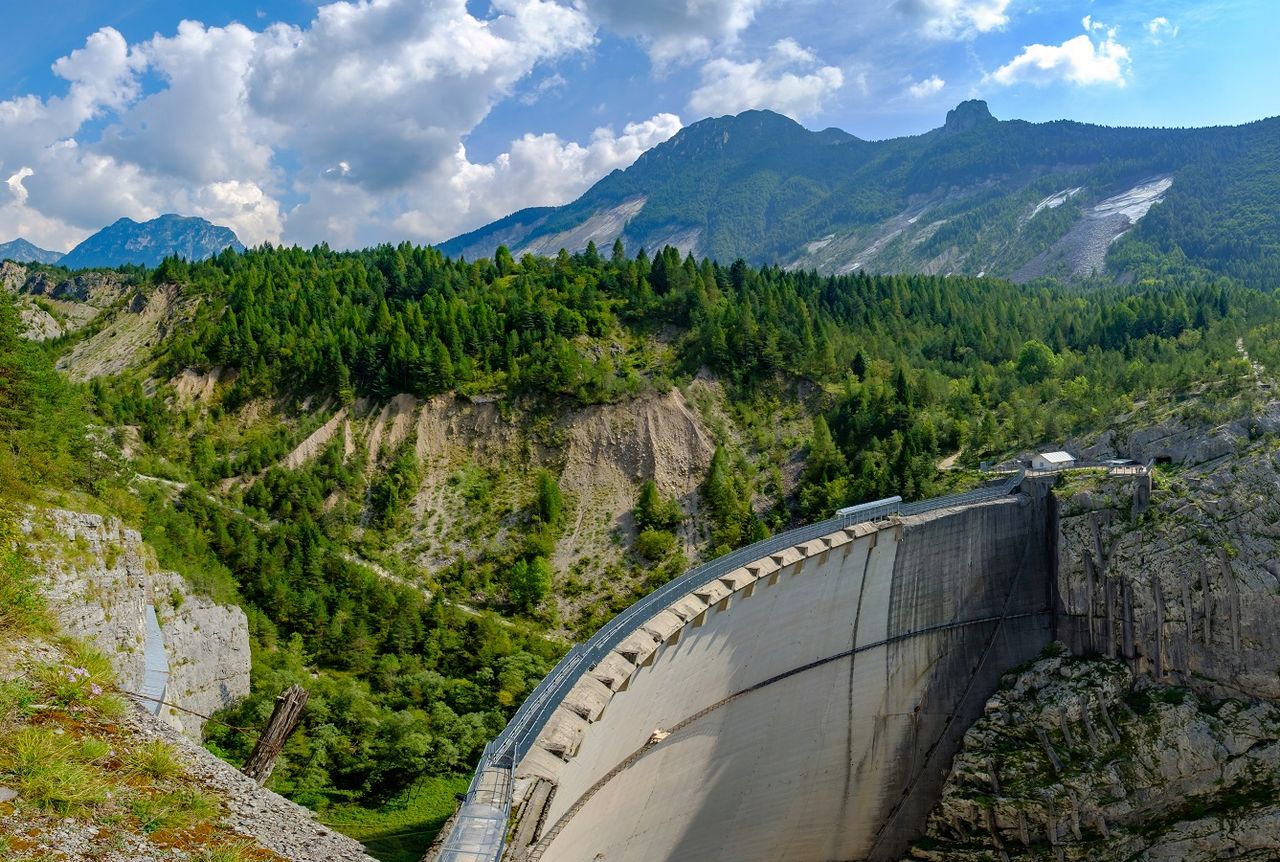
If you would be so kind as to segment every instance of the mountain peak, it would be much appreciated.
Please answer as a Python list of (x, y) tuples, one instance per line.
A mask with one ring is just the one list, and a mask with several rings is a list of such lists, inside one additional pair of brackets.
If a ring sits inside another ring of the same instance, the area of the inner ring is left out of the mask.
[(57, 263), (62, 256), (61, 253), (46, 250), (36, 246), (20, 236), (12, 241), (0, 244), (0, 260), (11, 260), (21, 263), (37, 263), (52, 264)]
[(966, 100), (947, 113), (944, 127), (946, 131), (954, 133), (965, 131), (983, 124), (995, 122), (986, 102), (982, 100)]
[(166, 257), (176, 255), (188, 260), (201, 260), (217, 254), (229, 247), (241, 252), (244, 247), (231, 229), (212, 224), (203, 218), (166, 214), (142, 223), (124, 217), (85, 240), (59, 262), (70, 269), (137, 264), (155, 267)]

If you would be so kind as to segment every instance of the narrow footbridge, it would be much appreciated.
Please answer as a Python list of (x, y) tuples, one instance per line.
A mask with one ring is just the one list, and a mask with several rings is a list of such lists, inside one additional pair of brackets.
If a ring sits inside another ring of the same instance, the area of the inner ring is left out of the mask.
[(971, 492), (910, 504), (894, 499), (844, 509), (836, 518), (789, 531), (697, 567), (641, 599), (567, 654), (485, 751), (465, 799), (443, 839), (426, 857), (441, 862), (520, 860), (563, 862), (799, 862), (896, 859), (922, 828), (965, 729), (980, 712), (1003, 672), (1034, 657), (1050, 639), (1055, 522), (1047, 486), (1019, 474)]

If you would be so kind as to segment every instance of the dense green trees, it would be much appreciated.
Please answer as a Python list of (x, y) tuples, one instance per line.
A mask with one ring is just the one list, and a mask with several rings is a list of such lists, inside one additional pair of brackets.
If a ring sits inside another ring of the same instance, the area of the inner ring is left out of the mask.
[(1017, 371), (1020, 378), (1024, 383), (1038, 383), (1042, 382), (1054, 374), (1057, 366), (1057, 358), (1052, 349), (1039, 340), (1030, 340), (1025, 343), (1018, 355), (1016, 363)]
[[(488, 739), (502, 727), (509, 712), (550, 667), (560, 650), (524, 625), (499, 625), (491, 614), (462, 610), (353, 562), (313, 518), (320, 511), (302, 504), (284, 521), (260, 524), (190, 489), (159, 519), (152, 515), (143, 535), (158, 546), (167, 564), (175, 542), (183, 542), (183, 556), (207, 569), (225, 568), (234, 579), (250, 621), (255, 646), (254, 695), (231, 711), (230, 724), (258, 726), (268, 717), (275, 692), (296, 681), (313, 692), (302, 726), (279, 766), (275, 785), (314, 805), (334, 796), (376, 800), (393, 794), (422, 774), (447, 774), (467, 769)], [(550, 587), (550, 567), (544, 559), (520, 560), (512, 574), (512, 601), (529, 609), (545, 598)], [(232, 757), (245, 756), (250, 741), (211, 724), (211, 739)], [(275, 486), (282, 495), (294, 495), (301, 484)], [(325, 469), (318, 463), (302, 474)]]
[(51, 360), (40, 346), (21, 337), (22, 327), (13, 296), (0, 289), (0, 503), (12, 496), (26, 497), (43, 485), (80, 481), (93, 486), (107, 466), (105, 460), (88, 458), (92, 443), (85, 435), (86, 416), (81, 394), (55, 372)]
[[(227, 406), (258, 394), (330, 392), (345, 402), (357, 394), (383, 398), (401, 390), (427, 396), (450, 388), (592, 402), (614, 400), (663, 380), (708, 368), (746, 398), (785, 379), (806, 378), (825, 387), (796, 501), (801, 514), (814, 518), (850, 501), (892, 494), (916, 497), (938, 490), (934, 466), (943, 455), (963, 451), (966, 463), (1079, 430), (1146, 390), (1181, 387), (1225, 368), (1240, 322), (1275, 304), (1270, 298), (1225, 284), (1186, 278), (1177, 288), (1159, 284), (1081, 291), (1048, 285), (1025, 288), (987, 278), (818, 274), (696, 260), (669, 247), (630, 258), (617, 242), (607, 260), (595, 251), (516, 261), (501, 248), (492, 260), (450, 261), (433, 250), (404, 245), (351, 253), (268, 248), (193, 265), (174, 263), (167, 274), (185, 278), (208, 297), (194, 325), (168, 348), (170, 366), (232, 364), (240, 371)], [(705, 487), (715, 525), (714, 548), (732, 547), (764, 533), (749, 469), (725, 453), (717, 458)], [(552, 475), (538, 479), (526, 557), (550, 556), (563, 504)], [(417, 478), (407, 460), (383, 475), (371, 491), (377, 525), (392, 524)], [(646, 488), (636, 512), (640, 532), (672, 530)], [(122, 392), (104, 410), (132, 415), (146, 435), (157, 419)], [(662, 326), (675, 333), (670, 359), (652, 348), (651, 333)], [(652, 537), (645, 542), (651, 556), (663, 546)]]
[(407, 504), (417, 492), (421, 479), (421, 475), (416, 453), (407, 447), (393, 461), (390, 466), (373, 485), (370, 490), (370, 509), (373, 520), (378, 527), (393, 527), (402, 515)]
[[(1108, 288), (1089, 295), (1058, 287), (1027, 288), (989, 279), (859, 275), (836, 276), (697, 261), (670, 248), (628, 259), (619, 247), (608, 260), (593, 252), (547, 259), (450, 261), (431, 249), (400, 245), (350, 253), (268, 248), (196, 264), (172, 263), (166, 274), (185, 279), (206, 298), (194, 323), (169, 343), (165, 357), (170, 367), (228, 365), (240, 371), (228, 404), (267, 392), (387, 396), (403, 391), (426, 396), (456, 387), (465, 392), (526, 392), (590, 402), (613, 400), (642, 389), (653, 376), (710, 368), (736, 384), (751, 387), (784, 373), (842, 384), (850, 374), (861, 382), (879, 361), (910, 374), (925, 369), (953, 378), (995, 375), (1002, 363), (1014, 361), (1027, 383), (1044, 383), (1052, 356), (1118, 350), (1125, 362), (1191, 329), (1204, 331), (1246, 301), (1235, 288), (1194, 282), (1159, 290)], [(644, 345), (645, 332), (664, 324), (677, 326), (676, 367), (665, 367)]]
[(684, 519), (684, 513), (678, 501), (665, 498), (658, 489), (655, 480), (649, 479), (642, 484), (633, 515), (638, 534), (633, 547), (636, 554), (650, 563), (661, 561), (669, 556), (676, 548), (676, 537), (674, 532)]
[[(351, 253), (267, 248), (197, 264), (172, 261), (162, 271), (200, 299), (193, 323), (159, 346), (160, 372), (221, 365), (236, 371), (226, 397), (200, 411), (155, 398), (137, 377), (95, 382), (88, 389), (102, 426), (136, 425), (154, 468), (188, 485), (175, 502), (167, 485), (146, 488), (138, 517), (166, 567), (178, 568), (208, 591), (247, 608), (255, 642), (254, 694), (228, 720), (244, 726), (264, 721), (276, 691), (294, 681), (307, 683), (314, 701), (278, 769), (277, 786), (312, 804), (333, 797), (373, 800), (419, 775), (462, 772), (562, 649), (538, 635), (539, 626), (559, 621), (552, 565), (569, 506), (553, 468), (537, 472), (495, 512), (505, 541), (435, 567), (421, 588), (408, 567), (383, 570), (352, 563), (355, 546), (386, 551), (403, 532), (427, 469), (410, 446), (367, 462), (361, 446), (349, 457), (337, 437), (303, 468), (285, 470), (279, 462), (323, 417), (292, 411), (297, 427), (234, 428), (230, 416), (249, 399), (341, 404), (400, 392), (502, 395), (501, 407), (543, 418), (569, 404), (609, 401), (706, 373), (726, 385), (729, 409), (743, 420), (769, 401), (799, 401), (804, 439), (778, 440), (764, 427), (757, 450), (722, 433), (699, 492), (711, 529), (706, 553), (724, 553), (802, 518), (826, 517), (840, 505), (893, 494), (916, 498), (942, 490), (935, 464), (960, 451), (966, 464), (1090, 427), (1148, 394), (1240, 373), (1233, 342), (1257, 320), (1278, 318), (1271, 297), (1218, 282), (1112, 287), (1087, 293), (1053, 286), (1019, 287), (989, 279), (854, 275), (838, 277), (696, 260), (671, 248), (631, 256), (617, 243), (607, 259), (591, 248), (582, 254), (461, 262), (408, 245)], [(65, 461), (88, 482), (111, 466), (91, 449), (74, 389), (55, 376), (42, 350), (13, 336), (16, 317), (7, 298), (0, 305), (0, 468), (41, 477)], [(687, 566), (675, 537), (683, 512), (650, 481), (640, 487), (634, 511), (637, 536), (626, 564), (644, 573), (633, 589), (652, 589)], [(451, 478), (468, 508), (484, 509), (504, 475), (464, 468)], [(590, 630), (634, 595), (625, 588), (574, 624)], [(245, 741), (217, 730), (214, 742), (232, 756), (244, 754)], [(770, 446), (786, 452), (763, 470), (757, 452)], [(242, 492), (217, 490), (231, 476), (244, 483)]]
[(564, 504), (558, 482), (550, 471), (544, 469), (539, 471), (536, 476), (536, 497), (534, 511), (535, 516), (544, 524), (554, 527), (559, 527), (562, 521)]

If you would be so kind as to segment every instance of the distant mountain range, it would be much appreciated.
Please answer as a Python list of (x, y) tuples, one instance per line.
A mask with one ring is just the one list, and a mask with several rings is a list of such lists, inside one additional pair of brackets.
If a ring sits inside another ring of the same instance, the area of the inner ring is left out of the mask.
[(204, 219), (169, 214), (141, 223), (122, 218), (83, 241), (58, 262), (69, 269), (116, 266), (127, 263), (156, 267), (167, 257), (176, 255), (188, 260), (202, 260), (217, 254), (229, 247), (241, 252), (245, 249), (231, 228), (215, 225)]
[(0, 260), (10, 260), (21, 263), (32, 263), (55, 264), (64, 256), (60, 253), (43, 249), (21, 238), (12, 241), (0, 244)]
[(570, 205), (521, 211), (440, 245), (452, 256), (491, 256), (500, 243), (516, 254), (582, 250), (593, 240), (603, 253), (620, 236), (630, 253), (670, 245), (695, 255), (840, 273), (856, 271), (993, 274), (1025, 281), (1041, 276), (1125, 275), (1142, 266), (1171, 263), (1280, 287), (1280, 118), (1234, 127), (1191, 129), (1110, 128), (1067, 121), (1040, 123), (996, 120), (982, 101), (967, 101), (950, 111), (943, 126), (919, 136), (867, 142), (835, 128), (814, 132), (768, 110), (698, 121), (641, 156), (628, 170), (612, 172)]
[(244, 247), (230, 228), (215, 225), (202, 218), (167, 214), (140, 224), (125, 217), (87, 238), (65, 255), (43, 250), (20, 238), (0, 246), (0, 259), (10, 259), (20, 262), (56, 263), (69, 269), (78, 269), (138, 264), (155, 267), (166, 258), (174, 255), (190, 260), (202, 260), (217, 254), (228, 248), (243, 252)]

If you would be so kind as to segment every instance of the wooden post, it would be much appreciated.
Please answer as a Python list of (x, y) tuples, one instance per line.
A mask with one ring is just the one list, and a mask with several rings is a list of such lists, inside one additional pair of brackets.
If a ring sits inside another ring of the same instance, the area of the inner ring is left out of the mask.
[(277, 696), (272, 716), (242, 770), (243, 774), (255, 780), (259, 785), (263, 785), (271, 773), (275, 762), (287, 739), (297, 725), (309, 696), (305, 689), (295, 684)]

